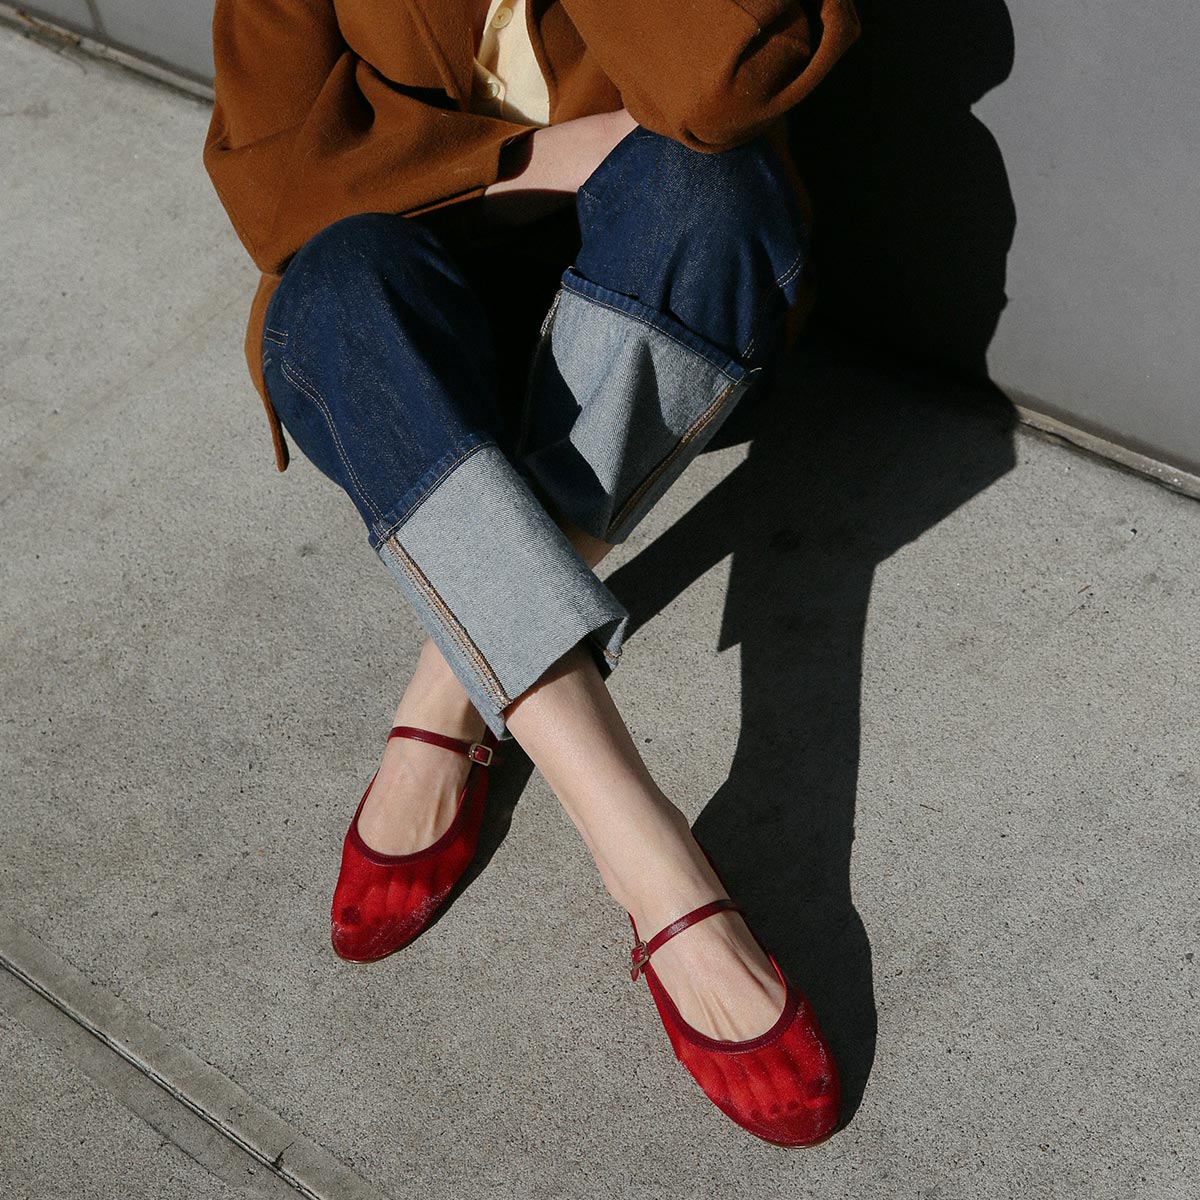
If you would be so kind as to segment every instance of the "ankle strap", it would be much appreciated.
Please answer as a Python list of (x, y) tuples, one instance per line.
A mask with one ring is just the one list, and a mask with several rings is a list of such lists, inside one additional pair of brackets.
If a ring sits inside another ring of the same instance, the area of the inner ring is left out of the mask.
[(494, 736), (490, 731), (485, 734), (483, 740), (478, 742), (469, 742), (431, 731), (409, 726), (395, 726), (388, 732), (388, 740), (395, 738), (407, 738), (424, 742), (464, 755), (484, 768), (491, 765), (494, 752)]
[(635, 981), (648, 964), (651, 955), (670, 939), (699, 922), (722, 911), (741, 911), (735, 901), (727, 897), (708, 903), (684, 915), (660, 931), (647, 942), (639, 941), (631, 951), (632, 963), (631, 978)]

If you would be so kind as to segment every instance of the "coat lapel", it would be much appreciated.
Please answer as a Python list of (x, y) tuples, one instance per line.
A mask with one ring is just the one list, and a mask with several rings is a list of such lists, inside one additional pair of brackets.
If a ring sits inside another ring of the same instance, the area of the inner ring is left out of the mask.
[(472, 31), (473, 0), (401, 0), (412, 9), (417, 24), (427, 37), (429, 51), (437, 63), (448, 93), (463, 109), (470, 98), (473, 76), (474, 51)]

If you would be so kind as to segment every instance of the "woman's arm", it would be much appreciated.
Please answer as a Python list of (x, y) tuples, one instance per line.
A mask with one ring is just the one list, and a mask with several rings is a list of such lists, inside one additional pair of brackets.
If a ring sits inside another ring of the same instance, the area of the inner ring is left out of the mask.
[[(561, 0), (562, 6), (639, 124), (703, 152), (721, 151), (753, 139), (809, 93), (856, 38), (860, 28), (852, 0), (690, 0), (687, 5), (656, 0)], [(811, 23), (807, 13), (819, 5), (819, 21)]]
[(569, 203), (581, 185), (622, 138), (638, 124), (625, 108), (612, 112), (584, 117), (537, 129), (528, 137), (514, 142), (510, 148), (512, 154), (503, 161), (500, 180), (486, 187), (481, 205), (481, 219), (485, 226), (504, 226), (531, 221)]
[(712, 21), (679, 19), (677, 6), (644, 0), (562, 0), (566, 10), (625, 98), (627, 109), (538, 129), (436, 104), (428, 88), (406, 87), (384, 77), (350, 50), (341, 34), (332, 0), (217, 0), (214, 19), (215, 103), (204, 151), (205, 165), (235, 229), (260, 270), (278, 275), (296, 250), (318, 230), (353, 212), (384, 211), (413, 216), (478, 198), (462, 215), (488, 224), (511, 225), (563, 204), (635, 122), (700, 149), (715, 150), (745, 140), (806, 93), (858, 31), (849, 0), (823, 0), (824, 32), (816, 53), (810, 55), (806, 21), (796, 0), (695, 0)]

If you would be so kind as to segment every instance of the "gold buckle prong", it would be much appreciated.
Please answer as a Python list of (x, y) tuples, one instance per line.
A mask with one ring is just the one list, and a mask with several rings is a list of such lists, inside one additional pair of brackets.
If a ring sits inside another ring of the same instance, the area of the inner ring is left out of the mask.
[(631, 979), (636, 981), (639, 974), (648, 963), (650, 958), (645, 941), (639, 941), (632, 949), (631, 954), (632, 960)]
[[(468, 756), (475, 762), (485, 767), (489, 767), (492, 762), (494, 752), (492, 748), (479, 742), (472, 743), (468, 752)], [(487, 757), (480, 757), (481, 753)]]

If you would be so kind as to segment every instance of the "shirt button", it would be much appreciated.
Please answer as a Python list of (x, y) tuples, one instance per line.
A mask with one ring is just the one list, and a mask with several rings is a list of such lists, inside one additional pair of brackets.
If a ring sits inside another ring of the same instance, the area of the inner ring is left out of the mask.
[(494, 27), (498, 29), (503, 28), (511, 22), (512, 18), (512, 10), (506, 7), (502, 7), (496, 12), (492, 23)]
[(499, 82), (493, 78), (487, 81), (484, 90), (486, 95), (491, 98), (495, 98), (500, 94), (501, 86)]

